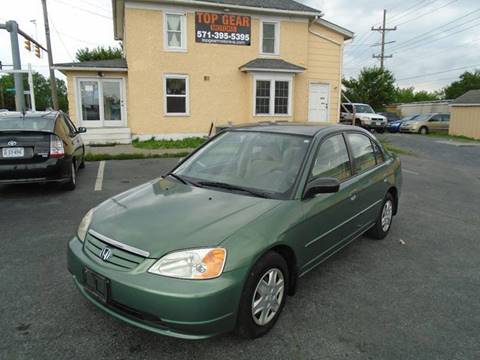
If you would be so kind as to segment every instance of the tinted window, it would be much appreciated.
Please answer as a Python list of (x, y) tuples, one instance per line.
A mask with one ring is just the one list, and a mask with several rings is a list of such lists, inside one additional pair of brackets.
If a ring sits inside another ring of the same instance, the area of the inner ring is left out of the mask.
[(342, 111), (346, 111), (345, 110), (351, 113), (353, 112), (353, 109), (352, 105), (348, 104), (344, 104), (342, 110)]
[(442, 121), (443, 121), (447, 122), (450, 121), (450, 114), (443, 114), (442, 117)]
[(351, 168), (347, 148), (344, 139), (342, 135), (336, 135), (327, 139), (321, 144), (312, 169), (311, 177), (332, 177), (336, 178), (340, 181), (344, 180), (351, 176)]
[(77, 131), (75, 127), (68, 118), (69, 117), (64, 116), (63, 118), (69, 130), (70, 134), (75, 135)]
[(26, 117), (25, 118), (19, 117), (7, 117), (3, 118), (0, 115), (0, 130), (22, 130), (45, 131), (53, 131), (54, 127), (54, 120), (50, 118), (36, 117), (32, 118)]
[(374, 151), (372, 144), (370, 140), (367, 136), (360, 134), (350, 134), (346, 134), (351, 147), (353, 157), (355, 161), (355, 172), (362, 172), (375, 167), (376, 163), (376, 159)]
[(373, 145), (376, 161), (377, 164), (380, 164), (384, 162), (384, 158), (383, 153), (378, 145), (375, 141), (372, 141), (372, 147)]
[(436, 115), (432, 116), (432, 117), (430, 121), (436, 121), (434, 122), (439, 121), (440, 121), (442, 120), (441, 115)]

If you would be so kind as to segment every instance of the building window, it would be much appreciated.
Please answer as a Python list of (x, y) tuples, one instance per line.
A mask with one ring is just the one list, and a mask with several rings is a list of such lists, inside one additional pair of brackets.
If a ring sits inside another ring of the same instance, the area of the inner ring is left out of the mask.
[(279, 53), (279, 22), (261, 22), (261, 54), (278, 55)]
[(165, 21), (165, 48), (168, 50), (174, 50), (181, 51), (186, 50), (186, 16), (182, 14), (170, 14), (166, 13), (164, 21)]
[(281, 79), (255, 79), (255, 115), (290, 115), (291, 103), (291, 90), (292, 82), (291, 78), (282, 77)]
[(189, 88), (188, 77), (184, 75), (166, 75), (164, 85), (165, 83), (165, 111), (166, 115), (188, 115), (189, 111)]
[(256, 114), (270, 114), (270, 93), (271, 81), (267, 81), (261, 80), (263, 81), (257, 81), (256, 86)]

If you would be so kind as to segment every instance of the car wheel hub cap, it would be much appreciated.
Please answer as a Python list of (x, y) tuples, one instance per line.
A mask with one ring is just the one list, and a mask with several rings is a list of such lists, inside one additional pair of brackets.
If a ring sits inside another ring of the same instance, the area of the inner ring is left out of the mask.
[(254, 322), (258, 325), (263, 326), (269, 323), (275, 316), (278, 312), (283, 299), (285, 286), (283, 273), (278, 269), (274, 268), (267, 271), (262, 277), (258, 283), (255, 290), (252, 301), (252, 315)]
[(393, 207), (392, 203), (389, 199), (385, 204), (383, 208), (382, 213), (381, 221), (382, 229), (385, 233), (389, 228), (391, 224), (393, 212)]

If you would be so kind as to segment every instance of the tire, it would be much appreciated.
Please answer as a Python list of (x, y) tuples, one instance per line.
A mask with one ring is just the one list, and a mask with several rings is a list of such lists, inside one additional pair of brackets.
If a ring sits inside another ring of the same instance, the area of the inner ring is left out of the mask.
[(380, 210), (374, 226), (368, 230), (366, 234), (371, 238), (379, 240), (384, 239), (388, 234), (390, 230), (393, 219), (393, 214), (395, 206), (395, 201), (390, 191), (386, 196), (382, 204), (381, 212)]
[(70, 177), (68, 181), (64, 186), (65, 190), (70, 190), (70, 191), (75, 189), (76, 185), (77, 172), (76, 169), (75, 162), (73, 159), (71, 163)]
[[(261, 337), (271, 330), (277, 321), (284, 306), (288, 291), (289, 277), (288, 265), (283, 257), (279, 254), (272, 251), (263, 256), (252, 268), (246, 280), (240, 301), (237, 325), (236, 331), (240, 336), (251, 339)], [(265, 282), (271, 279), (277, 284), (270, 288)], [(254, 313), (254, 306), (261, 306), (263, 301), (263, 310)], [(283, 285), (280, 289), (281, 280), (283, 280)]]
[(379, 133), (383, 134), (385, 131), (385, 129), (380, 129), (382, 128), (375, 130)]
[(362, 127), (362, 123), (361, 123), (360, 119), (355, 119), (354, 125), (360, 127)]
[(428, 133), (429, 132), (427, 127), (424, 126), (419, 129), (419, 133), (423, 135), (427, 135)]

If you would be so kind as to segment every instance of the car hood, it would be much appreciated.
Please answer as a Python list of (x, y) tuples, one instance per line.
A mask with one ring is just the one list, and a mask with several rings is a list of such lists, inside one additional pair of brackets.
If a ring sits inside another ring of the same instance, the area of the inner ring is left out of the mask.
[(195, 187), (164, 179), (159, 179), (130, 190), (114, 197), (103, 203), (95, 209), (90, 228), (100, 234), (126, 245), (149, 252), (151, 258), (158, 258), (171, 251), (199, 247), (216, 246), (232, 234), (260, 216), (267, 211), (280, 204), (280, 200), (259, 198), (240, 194)]
[(379, 114), (373, 113), (356, 113), (356, 116), (362, 117), (360, 116), (371, 118), (383, 118), (381, 119), (386, 120), (388, 119), (384, 116)]

